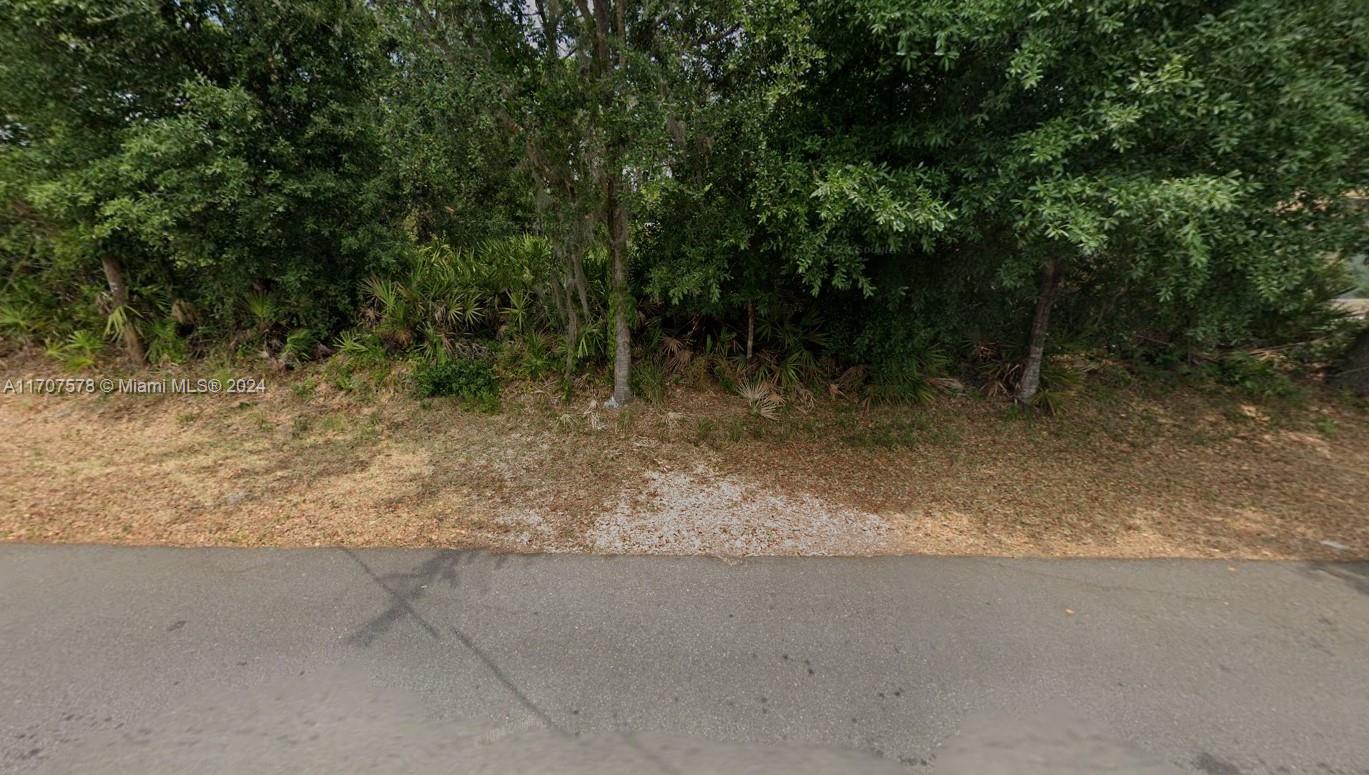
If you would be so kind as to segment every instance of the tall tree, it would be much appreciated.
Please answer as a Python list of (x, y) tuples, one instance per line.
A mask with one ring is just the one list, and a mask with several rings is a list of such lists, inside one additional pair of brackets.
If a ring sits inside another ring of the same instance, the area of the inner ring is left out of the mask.
[[(0, 66), (0, 88), (6, 95), (4, 149), (23, 178), (15, 193), (59, 233), (60, 254), (104, 272), (129, 355), (140, 356), (132, 304), (139, 293), (156, 289), (163, 298), (193, 297), (201, 309), (200, 319), (231, 331), (243, 318), (245, 296), (270, 293), (284, 324), (327, 328), (352, 308), (356, 285), (371, 262), (382, 262), (393, 243), (393, 202), (378, 185), (379, 137), (371, 86), (386, 65), (366, 7), (352, 0), (185, 2), (150, 0), (20, 2), (6, 12), (0, 31), (10, 54)], [(168, 314), (144, 305), (140, 314)]]
[(198, 21), (197, 8), (121, 2), (93, 3), (30, 2), (18, 0), (0, 16), (0, 38), (7, 53), (0, 63), (0, 92), (4, 95), (0, 150), (6, 155), (9, 193), (36, 219), (51, 223), (58, 259), (102, 271), (109, 288), (108, 314), (121, 322), (122, 336), (128, 357), (141, 363), (145, 353), (132, 318), (126, 265), (131, 241), (100, 229), (104, 210), (114, 197), (100, 189), (108, 170), (123, 151), (122, 140), (131, 127), (173, 112), (179, 84), (192, 75), (195, 44), (179, 30)]
[(1329, 295), (1327, 254), (1354, 252), (1366, 239), (1365, 218), (1345, 196), (1369, 179), (1369, 56), (1369, 24), (1359, 3), (1335, 0), (1290, 4), (1267, 0), (1239, 0), (1210, 6), (1186, 1), (1006, 4), (995, 0), (900, 2), (876, 0), (859, 5), (857, 27), (873, 37), (880, 62), (897, 65), (914, 85), (899, 110), (900, 168), (930, 168), (943, 178), (942, 195), (954, 216), (947, 237), (993, 261), (996, 283), (1007, 293), (1036, 285), (1019, 400), (1030, 401), (1036, 393), (1052, 308), (1071, 290), (1097, 311), (1110, 303), (1123, 331), (1145, 326), (1208, 345), (1249, 335), (1264, 319), (1304, 315)]
[(618, 407), (631, 401), (632, 330), (636, 313), (630, 273), (635, 211), (640, 209), (642, 191), (669, 173), (671, 161), (687, 138), (689, 116), (708, 105), (708, 81), (718, 59), (737, 46), (736, 8), (726, 2), (672, 6), (626, 0), (448, 3), (413, 0), (392, 7), (432, 50), (485, 89), (483, 107), (496, 116), (505, 130), (523, 139), (524, 167), (536, 184), (548, 234), (565, 246), (569, 333), (574, 334), (579, 314), (590, 314), (583, 287), (584, 223), (591, 225), (610, 262), (609, 312), (613, 334), (613, 395), (609, 403)]

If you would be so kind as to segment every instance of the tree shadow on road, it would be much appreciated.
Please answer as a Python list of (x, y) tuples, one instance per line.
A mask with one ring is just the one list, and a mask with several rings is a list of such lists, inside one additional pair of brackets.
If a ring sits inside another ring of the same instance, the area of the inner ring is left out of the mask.
[[(388, 593), (391, 603), (383, 612), (370, 620), (349, 638), (349, 643), (368, 648), (405, 618), (412, 618), (434, 641), (444, 641), (442, 629), (432, 623), (416, 610), (413, 604), (422, 597), (436, 584), (442, 583), (451, 588), (459, 587), (461, 565), (468, 565), (485, 556), (475, 552), (438, 551), (414, 568), (404, 572), (377, 574), (355, 551), (342, 549), (374, 583)], [(494, 677), (531, 713), (549, 728), (562, 735), (568, 736), (567, 731), (530, 699), (496, 662), (465, 633), (453, 624), (445, 627), (462, 647), (481, 661)], [(503, 556), (493, 556), (494, 570), (502, 567), (505, 561)]]
[[(462, 567), (492, 563), (493, 571), (502, 568), (508, 559), (504, 556), (467, 551), (439, 550), (412, 569), (402, 572), (378, 574), (354, 551), (343, 548), (342, 552), (352, 559), (373, 582), (387, 593), (392, 602), (382, 613), (372, 618), (350, 636), (349, 642), (366, 649), (406, 618), (411, 618), (435, 641), (444, 642), (444, 629), (468, 652), (476, 657), (502, 686), (530, 713), (554, 733), (567, 738), (576, 736), (535, 703), (488, 652), (477, 644), (469, 635), (454, 625), (439, 627), (427, 619), (413, 605), (439, 583), (455, 589), (462, 585)], [(646, 759), (655, 769), (668, 774), (676, 773), (677, 769), (640, 743), (633, 733), (621, 733), (621, 739)]]
[(439, 630), (416, 610), (413, 604), (425, 595), (434, 584), (443, 583), (453, 588), (459, 586), (459, 567), (472, 553), (455, 551), (438, 551), (414, 568), (402, 572), (378, 574), (353, 550), (344, 548), (343, 552), (359, 566), (369, 579), (388, 594), (391, 602), (382, 613), (374, 617), (349, 637), (349, 643), (367, 648), (406, 618), (410, 618), (435, 640), (442, 640)]
[(1314, 562), (1305, 564), (1305, 572), (1309, 574), (1325, 574), (1340, 580), (1359, 593), (1369, 596), (1369, 563)]

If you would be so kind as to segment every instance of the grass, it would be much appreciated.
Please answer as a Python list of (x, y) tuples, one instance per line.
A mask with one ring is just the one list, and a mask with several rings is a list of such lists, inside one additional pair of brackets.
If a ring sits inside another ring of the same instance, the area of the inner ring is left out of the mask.
[(303, 415), (295, 417), (291, 424), (291, 438), (296, 439), (302, 438), (308, 434), (311, 424), (310, 418)]
[[(668, 513), (688, 526), (751, 504), (758, 525), (738, 541), (764, 554), (776, 525), (809, 525), (805, 546), (831, 552), (870, 550), (847, 541), (842, 524), (882, 525), (877, 551), (1025, 555), (1369, 558), (1369, 475), (1369, 408), (1307, 390), (1301, 399), (1254, 399), (1229, 389), (1175, 390), (1138, 380), (1081, 391), (1062, 416), (1022, 413), (1003, 403), (970, 396), (941, 396), (924, 406), (873, 405), (821, 400), (806, 409), (790, 405), (773, 420), (754, 415), (743, 398), (717, 390), (674, 390), (616, 413), (596, 405), (604, 390), (588, 385), (569, 394), (556, 382), (505, 385), (498, 412), (471, 411), (452, 399), (415, 397), (403, 371), (355, 373), (366, 390), (339, 390), (328, 380), (329, 362), (268, 375), (268, 393), (244, 401), (228, 396), (111, 396), (89, 400), (7, 397), (0, 402), (0, 420), (15, 431), (0, 440), (0, 503), (0, 539), (170, 544), (476, 546), (510, 550), (595, 550), (595, 525), (626, 507), (631, 514)], [(34, 455), (33, 449), (82, 449), (82, 455)], [(1352, 548), (1338, 553), (1319, 541), (1332, 540)], [(254, 373), (241, 365), (229, 377)]]

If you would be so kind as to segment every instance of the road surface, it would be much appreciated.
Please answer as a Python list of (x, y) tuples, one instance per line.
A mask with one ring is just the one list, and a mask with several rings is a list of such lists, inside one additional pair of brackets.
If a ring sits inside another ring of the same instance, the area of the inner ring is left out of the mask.
[(1236, 773), (1369, 773), (1369, 566), (1181, 561), (1012, 560), (963, 558), (767, 559), (726, 562), (707, 558), (528, 556), (413, 550), (174, 549), (0, 545), (0, 772), (842, 772), (985, 773), (1114, 771)]

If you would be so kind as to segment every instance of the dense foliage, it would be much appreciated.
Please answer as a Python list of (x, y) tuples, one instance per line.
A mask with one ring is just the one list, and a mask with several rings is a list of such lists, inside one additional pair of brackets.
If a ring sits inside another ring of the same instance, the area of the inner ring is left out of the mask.
[(1085, 348), (1131, 362), (1178, 362), (1223, 351), (1306, 341), (1327, 327), (1330, 299), (1355, 285), (1350, 259), (1369, 250), (1369, 18), (1356, 0), (1190, 2), (954, 0), (723, 0), (675, 5), (616, 0), (382, 0), (11, 0), (0, 16), (0, 329), (8, 341), (42, 343), (73, 368), (89, 365), (115, 342), (134, 360), (177, 361), (225, 346), (290, 364), (336, 351), (422, 358), (434, 393), (473, 358), (530, 376), (612, 372), (618, 402), (681, 378), (710, 376), (766, 401), (813, 390), (920, 399), (936, 376), (953, 372), (1025, 401), (1067, 380), (1042, 353)]

